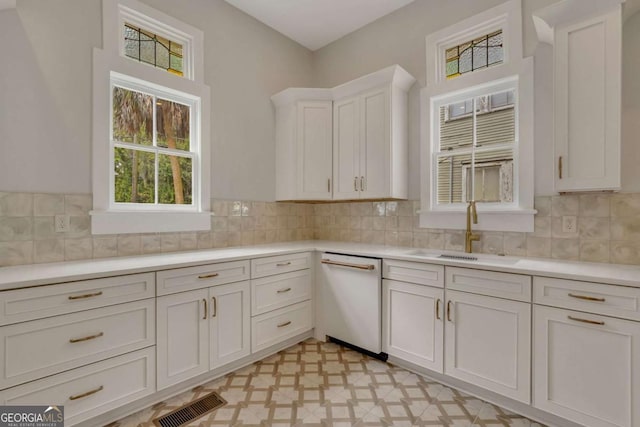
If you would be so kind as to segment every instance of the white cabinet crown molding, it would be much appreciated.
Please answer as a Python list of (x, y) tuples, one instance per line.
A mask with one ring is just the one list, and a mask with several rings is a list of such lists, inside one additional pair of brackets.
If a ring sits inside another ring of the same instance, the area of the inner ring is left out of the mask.
[(301, 100), (326, 100), (331, 101), (333, 97), (331, 89), (317, 88), (288, 88), (273, 95), (271, 99), (276, 108), (289, 105)]
[(333, 95), (333, 99), (335, 100), (355, 95), (372, 88), (388, 84), (398, 88), (404, 91), (408, 91), (414, 83), (417, 80), (403, 68), (397, 64), (369, 74), (335, 87), (331, 90)]
[(560, 26), (587, 19), (593, 16), (608, 12), (617, 6), (625, 2), (627, 0), (563, 0), (538, 10), (534, 12), (532, 16), (539, 42), (547, 43), (553, 45), (555, 41), (554, 33), (554, 29)]

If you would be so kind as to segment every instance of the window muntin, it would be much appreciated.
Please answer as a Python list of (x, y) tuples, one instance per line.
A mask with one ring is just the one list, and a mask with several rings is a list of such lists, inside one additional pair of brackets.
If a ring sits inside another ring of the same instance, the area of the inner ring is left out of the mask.
[(503, 33), (501, 29), (446, 49), (444, 53), (445, 57), (445, 75), (447, 79), (458, 77), (460, 75), (502, 63), (504, 58)]
[(111, 204), (114, 209), (138, 209), (154, 205), (158, 208), (167, 209), (195, 209), (197, 204), (193, 197), (197, 195), (194, 187), (198, 163), (198, 142), (193, 140), (192, 119), (197, 112), (197, 100), (168, 94), (150, 87), (146, 88), (131, 84), (119, 79), (112, 79), (111, 98), (112, 105), (111, 122), (111, 153), (112, 157)]
[(183, 76), (183, 46), (182, 44), (129, 23), (124, 23), (123, 33), (124, 41), (124, 56), (165, 70), (176, 75)]
[(517, 147), (516, 89), (510, 89), (505, 91), (483, 94), (451, 102), (444, 100), (438, 102), (433, 111), (437, 116), (434, 121), (437, 125), (436, 134), (437, 138), (433, 153), (436, 205), (448, 205), (465, 203), (472, 200), (485, 203), (512, 203), (514, 199), (514, 157)]

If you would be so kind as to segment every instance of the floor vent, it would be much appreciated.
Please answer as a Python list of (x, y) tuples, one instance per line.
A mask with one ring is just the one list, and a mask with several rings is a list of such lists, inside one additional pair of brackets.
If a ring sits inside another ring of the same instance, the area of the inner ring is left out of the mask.
[(215, 392), (213, 392), (199, 399), (181, 407), (161, 417), (154, 419), (154, 424), (158, 427), (178, 427), (189, 423), (198, 418), (223, 406), (227, 403), (222, 397)]
[(479, 260), (477, 259), (479, 258), (471, 256), (453, 255), (449, 255), (443, 254), (438, 256), (438, 258), (451, 259), (456, 260), (475, 261)]

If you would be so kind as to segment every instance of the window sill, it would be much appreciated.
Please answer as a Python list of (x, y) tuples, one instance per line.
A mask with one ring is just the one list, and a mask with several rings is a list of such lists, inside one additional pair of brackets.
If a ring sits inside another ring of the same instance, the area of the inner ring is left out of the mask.
[[(481, 231), (522, 232), (534, 232), (534, 217), (537, 211), (532, 209), (515, 209), (514, 210), (484, 211), (478, 210), (478, 224), (473, 224), (473, 229)], [(433, 228), (462, 230), (466, 229), (466, 211), (451, 210), (441, 211), (420, 211), (420, 228)]]
[(90, 211), (92, 234), (96, 235), (111, 234), (149, 233), (172, 232), (203, 231), (209, 231), (211, 228), (211, 212), (136, 212), (114, 211)]

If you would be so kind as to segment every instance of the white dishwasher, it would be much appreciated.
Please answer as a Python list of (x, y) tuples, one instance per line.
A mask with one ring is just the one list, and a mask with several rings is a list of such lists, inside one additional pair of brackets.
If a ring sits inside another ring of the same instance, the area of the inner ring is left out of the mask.
[(327, 336), (368, 351), (374, 354), (381, 354), (381, 259), (351, 256), (329, 253), (322, 253), (321, 265), (323, 277), (322, 301), (325, 323), (325, 331)]

